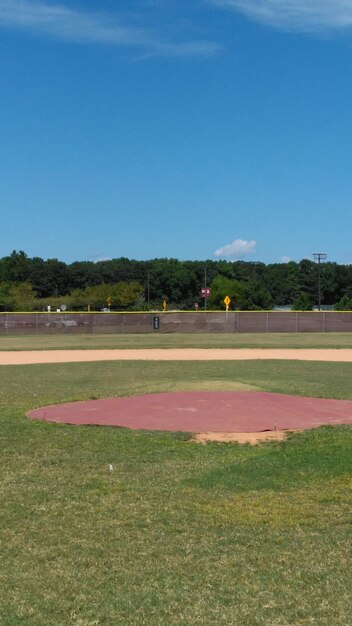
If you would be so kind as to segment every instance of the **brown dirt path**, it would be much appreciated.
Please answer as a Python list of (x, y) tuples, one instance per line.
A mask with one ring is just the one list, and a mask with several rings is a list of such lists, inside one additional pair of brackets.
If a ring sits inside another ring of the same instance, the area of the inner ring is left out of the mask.
[(38, 364), (43, 363), (89, 362), (100, 361), (145, 360), (166, 361), (172, 360), (179, 361), (210, 361), (214, 360), (225, 361), (250, 360), (289, 360), (347, 362), (352, 362), (352, 349), (131, 349), (117, 350), (63, 350), (29, 351), (0, 351), (0, 365)]

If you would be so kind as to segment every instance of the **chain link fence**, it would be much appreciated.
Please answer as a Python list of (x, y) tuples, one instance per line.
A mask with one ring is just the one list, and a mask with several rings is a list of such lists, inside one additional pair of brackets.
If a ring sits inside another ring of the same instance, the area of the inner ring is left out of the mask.
[(238, 311), (234, 312), (200, 312), (103, 313), (0, 313), (0, 336), (71, 334), (159, 333), (266, 333), (287, 332), (292, 333), (315, 332), (352, 332), (352, 312), (279, 312), (275, 311), (261, 312)]

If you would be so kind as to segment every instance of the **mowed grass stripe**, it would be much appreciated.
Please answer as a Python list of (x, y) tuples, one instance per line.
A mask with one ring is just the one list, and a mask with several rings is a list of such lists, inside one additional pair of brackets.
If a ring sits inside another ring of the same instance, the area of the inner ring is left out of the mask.
[(70, 349), (74, 350), (83, 349), (125, 349), (174, 348), (271, 348), (304, 349), (315, 348), (319, 349), (328, 348), (352, 348), (352, 333), (258, 333), (250, 334), (244, 333), (208, 334), (158, 334), (157, 332), (148, 334), (110, 334), (106, 335), (76, 334), (67, 331), (57, 335), (41, 336), (24, 335), (20, 336), (0, 336), (0, 350), (27, 350)]

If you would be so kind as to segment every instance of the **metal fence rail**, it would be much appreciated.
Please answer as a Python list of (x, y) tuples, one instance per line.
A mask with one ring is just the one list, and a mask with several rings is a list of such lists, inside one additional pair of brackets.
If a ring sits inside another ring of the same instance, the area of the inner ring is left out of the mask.
[(174, 333), (268, 333), (286, 332), (293, 333), (316, 332), (352, 332), (352, 312), (332, 312), (328, 311), (312, 312), (284, 312), (280, 311), (256, 312), (239, 311), (226, 313), (208, 311), (202, 312), (103, 313), (0, 313), (0, 336), (78, 334), (85, 334)]

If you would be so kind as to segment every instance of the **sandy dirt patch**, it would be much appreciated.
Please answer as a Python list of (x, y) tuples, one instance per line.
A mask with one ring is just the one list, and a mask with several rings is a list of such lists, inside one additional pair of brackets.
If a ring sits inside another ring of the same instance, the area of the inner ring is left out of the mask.
[[(288, 434), (293, 431), (271, 431), (269, 432), (235, 433), (230, 433), (208, 432), (195, 434), (191, 439), (192, 442), (204, 444), (212, 442), (227, 443), (235, 443), (255, 445), (265, 441), (282, 441), (286, 439)], [(300, 430), (295, 432), (301, 432)]]
[(150, 361), (218, 361), (259, 360), (291, 360), (314, 361), (347, 362), (352, 362), (352, 349), (214, 349), (127, 349), (123, 350), (58, 350), (36, 351), (0, 351), (0, 365), (13, 365), (28, 364), (82, 362), (143, 360)]

